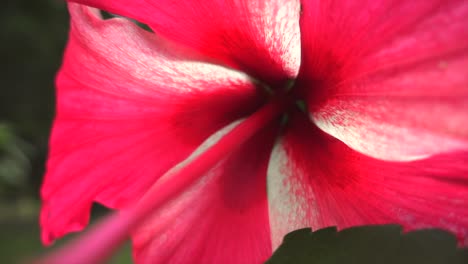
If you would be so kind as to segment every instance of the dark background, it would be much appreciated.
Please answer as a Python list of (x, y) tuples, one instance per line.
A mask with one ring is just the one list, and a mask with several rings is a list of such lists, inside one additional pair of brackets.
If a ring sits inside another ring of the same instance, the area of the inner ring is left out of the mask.
[(37, 192), (44, 169), (44, 161), (46, 156), (48, 136), (54, 111), (54, 79), (55, 73), (60, 66), (62, 53), (67, 39), (68, 19), (65, 2), (58, 0), (32, 1), (18, 0), (7, 2), (6, 7), (1, 9), (1, 24), (3, 28), (1, 36), (2, 80), (2, 88), (0, 110), (0, 145), (2, 152), (0, 163), (0, 195), (3, 200), (7, 199), (16, 200), (26, 196), (37, 196)]
[[(55, 75), (61, 63), (62, 54), (66, 43), (69, 22), (65, 0), (6, 0), (0, 9), (1, 41), (0, 57), (1, 61), (0, 128), (0, 263), (15, 263), (22, 259), (42, 253), (44, 249), (40, 242), (38, 222), (38, 211), (40, 207), (39, 192), (44, 170), (47, 153), (48, 138), (54, 114), (55, 101), (54, 81)], [(130, 263), (130, 252), (128, 246), (115, 257), (114, 263)]]

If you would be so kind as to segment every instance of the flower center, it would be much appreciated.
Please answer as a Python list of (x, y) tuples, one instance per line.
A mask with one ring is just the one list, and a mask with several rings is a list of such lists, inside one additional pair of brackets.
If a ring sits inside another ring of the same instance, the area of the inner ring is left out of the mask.
[(281, 114), (281, 125), (285, 127), (288, 123), (290, 114), (301, 112), (306, 114), (308, 113), (306, 101), (303, 98), (296, 86), (296, 79), (290, 79), (285, 81), (283, 85), (275, 89), (265, 84), (260, 83), (259, 85), (268, 96), (270, 100), (284, 100), (286, 105), (287, 105), (284, 110)]

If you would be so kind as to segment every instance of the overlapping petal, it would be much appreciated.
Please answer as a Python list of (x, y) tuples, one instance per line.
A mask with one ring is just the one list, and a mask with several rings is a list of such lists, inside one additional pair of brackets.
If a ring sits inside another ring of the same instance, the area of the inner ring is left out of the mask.
[(296, 76), (300, 62), (299, 1), (295, 0), (228, 0), (184, 1), (162, 0), (157, 1), (139, 0), (117, 0), (113, 1), (97, 0), (75, 0), (78, 2), (97, 7), (107, 11), (132, 18), (147, 24), (158, 34), (186, 45), (205, 55), (210, 59), (241, 70), (272, 84)]
[[(156, 211), (149, 220), (138, 228), (133, 235), (135, 260), (139, 263), (253, 263), (263, 263), (271, 254), (271, 248), (266, 189), (266, 175), (268, 159), (277, 131), (277, 126), (272, 125), (266, 127), (228, 157), (221, 158), (218, 164), (185, 191)], [(232, 128), (234, 124), (221, 130), (209, 138), (188, 160), (190, 160), (215, 142)], [(164, 188), (164, 177), (171, 177), (171, 171), (160, 180), (160, 188)]]
[(456, 152), (438, 155), (427, 159), (409, 162), (393, 162), (378, 160), (356, 152), (338, 140), (324, 133), (308, 121), (305, 115), (296, 117), (291, 120), (287, 130), (273, 151), (268, 170), (268, 191), (273, 247), (277, 247), (286, 233), (296, 229), (310, 226), (314, 230), (330, 226), (336, 226), (341, 229), (346, 227), (373, 224), (395, 223), (403, 225), (406, 230), (435, 227), (449, 230), (457, 235), (461, 243), (467, 244), (468, 222), (468, 152)]
[[(275, 127), (268, 127), (229, 157), (220, 157), (220, 163), (187, 190), (161, 208), (132, 234), (136, 260), (143, 263), (188, 263), (259, 263), (265, 260), (287, 232), (303, 227), (319, 228), (336, 225), (340, 228), (368, 224), (399, 223), (409, 229), (440, 227), (454, 232), (462, 243), (468, 244), (468, 127), (465, 123), (468, 118), (468, 4), (464, 1), (442, 1), (406, 2), (386, 0), (358, 2), (346, 0), (335, 1), (303, 0), (300, 12), (300, 1), (291, 0), (245, 1), (240, 0), (222, 1), (131, 1), (75, 0), (81, 3), (147, 23), (157, 34), (144, 31), (125, 19), (101, 20), (98, 10), (78, 4), (70, 4), (72, 28), (63, 66), (57, 78), (58, 96), (57, 116), (53, 128), (47, 173), (41, 195), (44, 201), (41, 213), (42, 239), (47, 243), (68, 232), (82, 229), (87, 223), (92, 202), (97, 201), (111, 208), (122, 209), (136, 202), (153, 183), (164, 185), (161, 175), (189, 156), (208, 136), (233, 121), (252, 112), (265, 100), (246, 75), (223, 67), (197, 61), (215, 63), (241, 70), (276, 88), (297, 74), (300, 62), (299, 17), (301, 13), (302, 66), (294, 93), (306, 96), (310, 114), (294, 113), (279, 143), (267, 163), (276, 131)], [(267, 189), (265, 175), (268, 166)]]
[(468, 118), (468, 6), (467, 1), (438, 1), (406, 2), (385, 0), (360, 2), (344, 1), (304, 1), (301, 31), (303, 50), (302, 66), (300, 76), (302, 88), (306, 90), (312, 119), (320, 128), (341, 140), (354, 149), (376, 158), (388, 160), (411, 160), (423, 158), (434, 154), (466, 149), (468, 145), (468, 130), (465, 123)]
[(57, 114), (52, 133), (47, 171), (41, 193), (43, 201), (43, 207), (41, 212), (42, 240), (47, 243), (68, 232), (82, 229), (88, 220), (91, 203), (95, 200), (113, 208), (122, 208), (134, 202), (167, 170), (185, 158), (207, 137), (227, 124), (255, 110), (262, 100), (256, 89), (245, 75), (222, 67), (194, 62), (190, 54), (141, 29), (124, 19), (101, 20), (97, 11), (77, 4), (70, 4), (70, 12), (72, 17), (70, 39), (66, 52), (63, 66), (57, 78)]

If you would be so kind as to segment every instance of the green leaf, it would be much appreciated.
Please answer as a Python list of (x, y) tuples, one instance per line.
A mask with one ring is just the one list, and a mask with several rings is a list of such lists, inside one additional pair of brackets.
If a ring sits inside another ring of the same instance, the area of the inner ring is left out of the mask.
[(396, 225), (383, 225), (381, 226), (365, 226), (346, 229), (337, 232), (335, 227), (326, 228), (313, 232), (308, 228), (294, 231), (286, 235), (281, 246), (276, 250), (271, 258), (265, 263), (272, 264), (292, 263), (297, 264), (307, 263), (320, 264), (345, 263), (349, 264), (353, 263), (360, 264), (413, 264), (417, 263), (428, 264), (468, 264), (468, 249), (457, 248), (456, 238), (448, 232), (436, 229), (429, 229), (403, 233), (402, 228)]

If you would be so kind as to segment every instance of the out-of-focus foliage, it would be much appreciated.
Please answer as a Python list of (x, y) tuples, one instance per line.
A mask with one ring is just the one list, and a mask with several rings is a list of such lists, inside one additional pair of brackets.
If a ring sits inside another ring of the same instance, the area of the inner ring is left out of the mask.
[(17, 137), (15, 135), (8, 125), (0, 123), (0, 195), (5, 196), (13, 190), (26, 184), (28, 175), (31, 173), (29, 158), (33, 153), (31, 145)]
[(0, 9), (1, 43), (0, 55), (2, 60), (1, 77), (0, 116), (0, 199), (17, 199), (21, 196), (37, 197), (37, 190), (42, 178), (47, 148), (47, 141), (54, 109), (54, 76), (60, 64), (68, 29), (68, 18), (65, 1), (57, 0), (43, 0), (39, 1), (19, 0), (7, 0)]
[(0, 207), (0, 263), (15, 263), (26, 256), (43, 250), (39, 239), (38, 214), (38, 190), (43, 177), (48, 138), (54, 110), (54, 76), (60, 65), (68, 30), (68, 17), (65, 1), (59, 0), (8, 0), (3, 2), (0, 11), (0, 25), (1, 29), (0, 40), (0, 56), (1, 60), (0, 77)]

